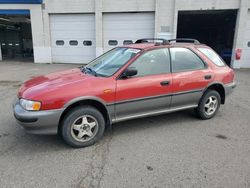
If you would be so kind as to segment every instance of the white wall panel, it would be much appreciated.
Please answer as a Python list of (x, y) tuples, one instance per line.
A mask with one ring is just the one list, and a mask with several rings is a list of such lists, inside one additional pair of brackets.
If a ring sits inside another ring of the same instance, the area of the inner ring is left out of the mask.
[(108, 43), (109, 40), (116, 40), (118, 41), (118, 45), (123, 45), (123, 41), (126, 40), (133, 40), (134, 43), (136, 39), (145, 38), (153, 38), (154, 36), (155, 19), (154, 12), (150, 12), (146, 13), (105, 13), (103, 17), (103, 31), (104, 51), (106, 51), (116, 46), (110, 46)]

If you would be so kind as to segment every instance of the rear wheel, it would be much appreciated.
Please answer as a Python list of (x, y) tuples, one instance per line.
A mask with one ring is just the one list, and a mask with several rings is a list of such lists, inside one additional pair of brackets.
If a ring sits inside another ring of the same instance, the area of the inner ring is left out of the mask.
[(105, 121), (103, 116), (96, 108), (89, 106), (82, 106), (73, 109), (66, 115), (62, 123), (61, 133), (62, 137), (66, 143), (73, 147), (78, 147), (76, 148), (84, 147), (92, 145), (98, 141), (102, 136), (104, 132), (105, 128)]
[(200, 118), (206, 120), (204, 119), (209, 119), (213, 117), (214, 117), (217, 112), (219, 108), (221, 103), (221, 99), (220, 95), (217, 91), (213, 90), (209, 90), (205, 92), (200, 101), (198, 106), (195, 110), (197, 114)]

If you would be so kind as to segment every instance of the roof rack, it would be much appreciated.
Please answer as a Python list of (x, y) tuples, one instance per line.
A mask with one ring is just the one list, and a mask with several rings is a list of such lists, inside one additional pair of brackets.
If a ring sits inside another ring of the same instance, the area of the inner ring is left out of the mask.
[(197, 45), (201, 43), (199, 41), (195, 39), (185, 38), (179, 38), (175, 39), (171, 39), (167, 41), (172, 42), (172, 41), (179, 42), (186, 42), (195, 43), (193, 44)]
[[(166, 45), (171, 43), (169, 42), (174, 42), (172, 41), (179, 42), (185, 42), (194, 43), (196, 45), (201, 44), (198, 40), (189, 38), (185, 38), (169, 39), (169, 40), (161, 38), (142, 38), (144, 39), (140, 39), (135, 42), (136, 43), (148, 43), (153, 41), (154, 43), (155, 41), (155, 45)], [(162, 42), (159, 42), (160, 41)]]
[[(168, 40), (161, 38), (142, 38), (144, 39), (140, 39), (135, 42), (136, 43), (148, 43), (152, 41), (155, 41), (156, 43), (156, 45), (164, 45), (170, 44), (169, 40)], [(161, 41), (161, 43), (159, 44), (160, 43), (156, 41)]]

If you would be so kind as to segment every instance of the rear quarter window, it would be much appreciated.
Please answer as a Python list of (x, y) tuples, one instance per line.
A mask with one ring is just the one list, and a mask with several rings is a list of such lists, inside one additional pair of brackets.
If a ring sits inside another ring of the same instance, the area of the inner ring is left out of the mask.
[(220, 66), (225, 66), (225, 64), (221, 58), (220, 58), (218, 54), (213, 51), (212, 49), (206, 48), (198, 48), (199, 52), (200, 51), (212, 61), (215, 65)]

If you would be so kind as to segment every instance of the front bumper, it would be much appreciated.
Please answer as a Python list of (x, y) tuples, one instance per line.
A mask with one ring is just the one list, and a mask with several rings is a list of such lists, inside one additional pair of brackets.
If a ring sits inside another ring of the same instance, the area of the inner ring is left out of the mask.
[(57, 134), (58, 126), (60, 118), (64, 110), (64, 109), (51, 110), (37, 111), (27, 111), (23, 109), (18, 100), (14, 105), (13, 108), (14, 112), (14, 116), (19, 124), (29, 133), (36, 134)]
[(234, 88), (236, 88), (236, 82), (231, 82), (233, 83), (226, 84), (224, 85), (225, 91), (225, 95), (227, 96), (233, 92)]

